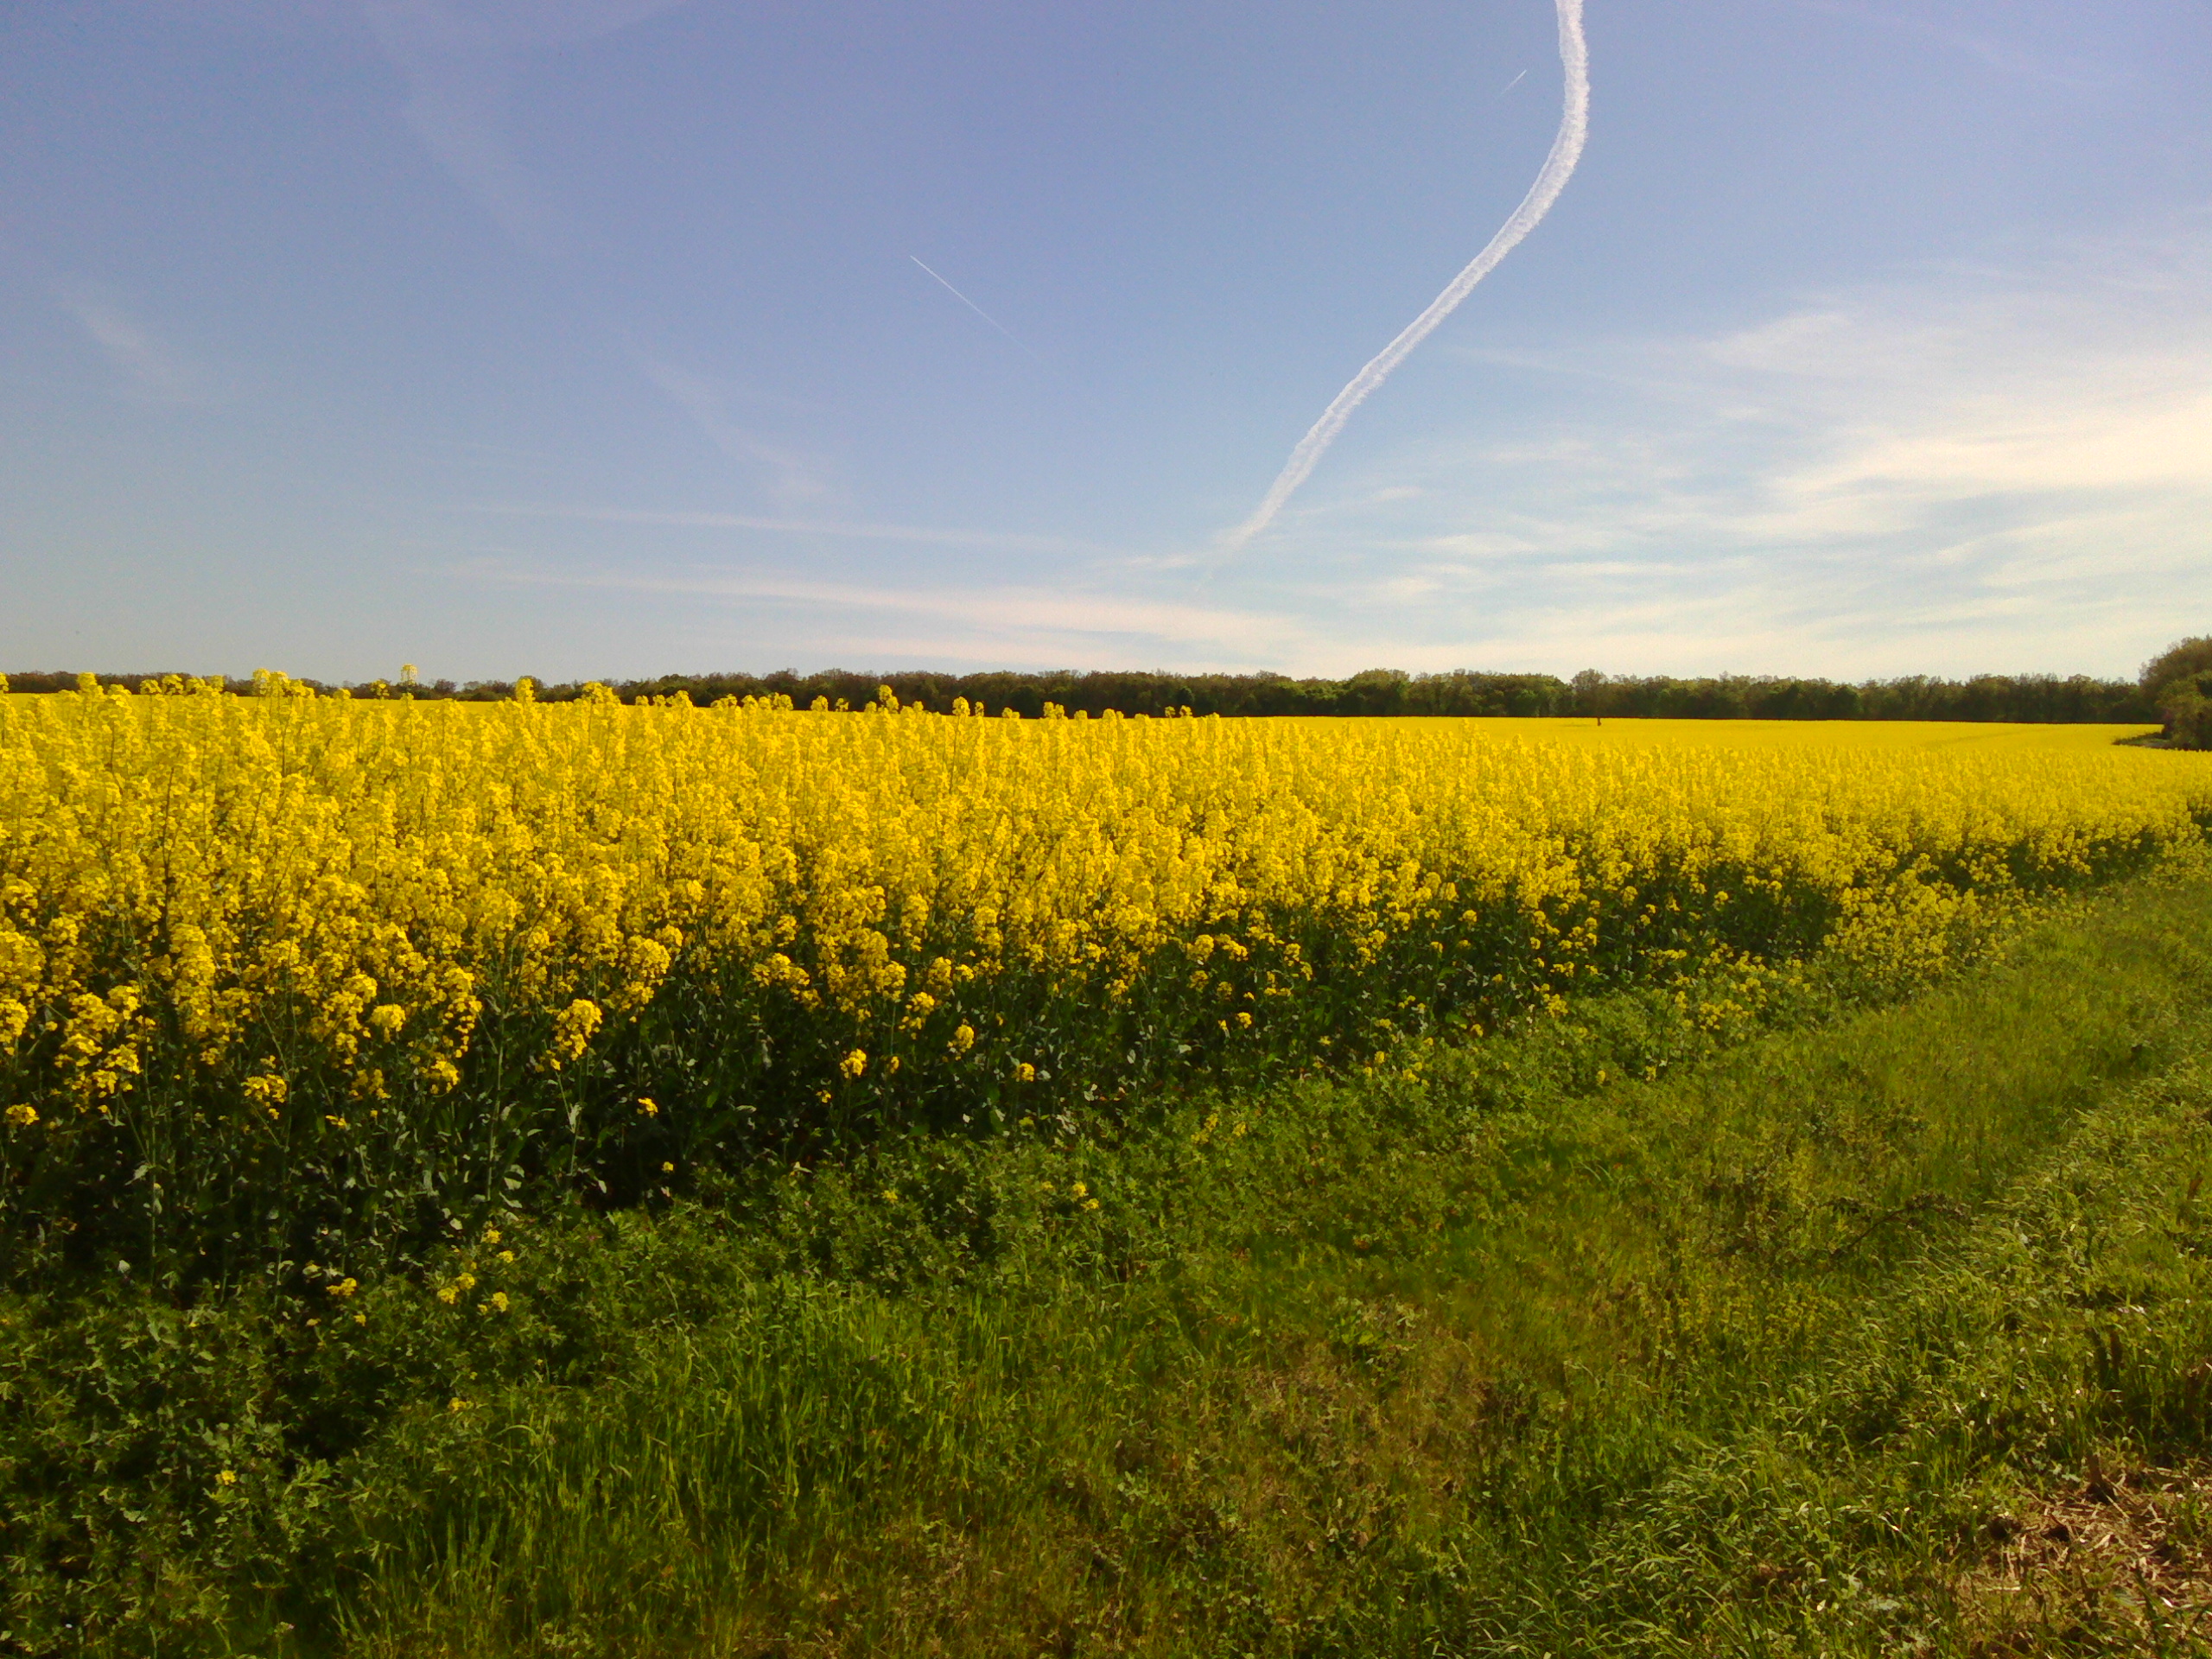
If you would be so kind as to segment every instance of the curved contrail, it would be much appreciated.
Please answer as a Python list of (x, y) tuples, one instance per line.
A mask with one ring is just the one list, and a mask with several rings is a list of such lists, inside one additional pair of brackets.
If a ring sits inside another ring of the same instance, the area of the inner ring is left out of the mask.
[(1306, 480), (1358, 406), (1545, 216), (1573, 172), (1586, 141), (1589, 90), (1586, 47), (1582, 29), (1582, 0), (1555, 0), (1565, 87), (1561, 122), (1548, 157), (1525, 198), (1491, 241), (1424, 311), (1351, 380), (1304, 436), (1252, 517), (1224, 536), (1224, 552), (1236, 552), (1268, 525), (1287, 500)]

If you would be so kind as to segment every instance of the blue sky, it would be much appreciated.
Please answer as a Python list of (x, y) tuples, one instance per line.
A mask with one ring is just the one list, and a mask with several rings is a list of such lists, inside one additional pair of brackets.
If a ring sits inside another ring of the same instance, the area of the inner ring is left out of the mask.
[(2202, 0), (1589, 0), (1589, 147), (1553, 212), (1372, 398), (1265, 535), (1223, 550), (1328, 401), (1480, 248), (1529, 188), (1560, 119), (1561, 65), (1548, 0), (764, 4), (726, 0), (58, 0), (0, 10), (0, 665), (390, 675), (403, 659), (454, 679), (836, 665), (1707, 671), (2126, 673), (2171, 638), (2212, 630), (2212, 18)]

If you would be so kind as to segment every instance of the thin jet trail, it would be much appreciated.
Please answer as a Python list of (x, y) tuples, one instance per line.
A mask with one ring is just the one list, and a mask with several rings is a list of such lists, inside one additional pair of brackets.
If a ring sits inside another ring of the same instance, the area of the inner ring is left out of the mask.
[(926, 264), (910, 253), (910, 259), (963, 304), (1032, 359), (1042, 366), (1044, 361), (1036, 353)]
[(1500, 96), (1509, 92), (1524, 79), (1529, 72), (1525, 68), (1513, 78), (1502, 91)]
[(1236, 554), (1269, 525), (1285, 503), (1311, 474), (1356, 410), (1544, 217), (1573, 174), (1586, 142), (1589, 96), (1587, 51), (1582, 27), (1582, 0), (1555, 0), (1565, 85), (1561, 121), (1550, 151), (1529, 191), (1503, 227), (1434, 301), (1348, 383), (1302, 439), (1252, 517), (1218, 538), (1221, 556)]

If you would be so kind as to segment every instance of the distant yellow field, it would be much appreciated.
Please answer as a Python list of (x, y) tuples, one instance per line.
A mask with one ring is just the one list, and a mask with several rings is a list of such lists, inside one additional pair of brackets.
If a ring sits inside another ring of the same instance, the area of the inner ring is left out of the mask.
[(207, 695), (82, 693), (0, 698), (0, 1077), (18, 1122), (124, 1118), (162, 1094), (209, 1121), (300, 1122), (302, 1134), (358, 1134), (359, 1108), (556, 1088), (614, 1075), (654, 1020), (722, 1032), (718, 1090), (784, 1115), (964, 1090), (1015, 1100), (1090, 1086), (1148, 1056), (1302, 1052), (1503, 1007), (1555, 1007), (1583, 988), (1788, 962), (1841, 938), (1939, 959), (1960, 914), (2016, 894), (2133, 868), (2212, 823), (2212, 757), (2113, 746), (2145, 728), (1707, 721), (1011, 719), (887, 707), (853, 715), (734, 706), (423, 702)]
[(1463, 723), (1503, 736), (1541, 736), (1564, 741), (1643, 742), (1738, 747), (1844, 743), (1856, 747), (1938, 748), (1953, 747), (2072, 752), (2099, 750), (2160, 730), (2156, 725), (2073, 725), (1898, 721), (1851, 721), (1611, 719), (1601, 725), (1589, 718), (1471, 720)]

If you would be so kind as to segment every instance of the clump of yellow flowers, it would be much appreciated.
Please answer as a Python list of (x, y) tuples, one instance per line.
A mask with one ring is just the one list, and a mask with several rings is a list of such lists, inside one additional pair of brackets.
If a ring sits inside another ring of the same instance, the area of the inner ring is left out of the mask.
[[(197, 681), (0, 699), (0, 1097), (10, 1101), (0, 1156), (48, 1159), (46, 1181), (0, 1186), (0, 1205), (62, 1202), (59, 1183), (147, 1161), (179, 1210), (181, 1187), (330, 1179), (308, 1202), (447, 1179), (484, 1185), (555, 1139), (582, 1158), (611, 1137), (690, 1134), (704, 1110), (653, 1055), (682, 1050), (717, 1105), (759, 1124), (948, 1103), (960, 1112), (1081, 1095), (1150, 1066), (1257, 1055), (1361, 1057), (1427, 1019), (1559, 1007), (1582, 988), (1719, 968), (1755, 999), (1761, 971), (1835, 942), (1939, 965), (1961, 912), (2042, 887), (2106, 874), (2198, 837), (2212, 814), (2212, 758), (2112, 747), (2111, 730), (1457, 721), (982, 718), (980, 708), (795, 710), (781, 701), (477, 704), (324, 697), (266, 671), (246, 698)], [(141, 1149), (125, 1157), (64, 1153), (67, 1139), (110, 1135)]]

